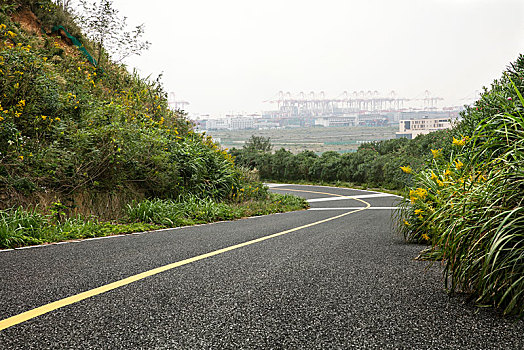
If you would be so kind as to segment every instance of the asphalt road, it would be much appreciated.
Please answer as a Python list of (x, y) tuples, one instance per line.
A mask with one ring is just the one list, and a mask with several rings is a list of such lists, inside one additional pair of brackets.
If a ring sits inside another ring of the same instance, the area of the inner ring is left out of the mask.
[[(444, 291), (439, 265), (412, 260), (423, 246), (406, 244), (392, 232), (391, 212), (397, 198), (364, 191), (310, 186), (287, 185), (273, 188), (275, 192), (301, 195), (311, 200), (311, 210), (155, 232), (0, 252), (0, 324), (7, 328), (0, 331), (0, 349), (310, 349), (342, 349), (353, 348), (376, 349), (524, 349), (524, 322), (503, 318), (494, 310), (477, 308), (460, 296), (449, 297)], [(166, 265), (167, 270), (83, 299), (16, 324), (11, 317), (84, 292), (93, 293), (93, 289)], [(193, 258), (180, 266), (168, 264)], [(252, 241), (271, 235), (267, 240)], [(356, 195), (359, 199), (343, 198)], [(212, 256), (201, 256), (212, 251)]]

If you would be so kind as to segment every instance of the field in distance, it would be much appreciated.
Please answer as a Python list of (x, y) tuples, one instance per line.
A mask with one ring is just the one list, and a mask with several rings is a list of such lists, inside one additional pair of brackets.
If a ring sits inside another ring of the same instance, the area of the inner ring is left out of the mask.
[(317, 153), (322, 153), (328, 151), (336, 151), (340, 153), (354, 152), (360, 144), (364, 142), (385, 140), (395, 138), (395, 132), (399, 130), (397, 126), (377, 127), (363, 127), (316, 127), (262, 130), (213, 130), (206, 132), (217, 140), (219, 139), (222, 146), (229, 149), (234, 148), (242, 148), (244, 144), (252, 135), (269, 137), (273, 146), (273, 150), (278, 150), (282, 147), (294, 153), (298, 153), (305, 150), (310, 150)]

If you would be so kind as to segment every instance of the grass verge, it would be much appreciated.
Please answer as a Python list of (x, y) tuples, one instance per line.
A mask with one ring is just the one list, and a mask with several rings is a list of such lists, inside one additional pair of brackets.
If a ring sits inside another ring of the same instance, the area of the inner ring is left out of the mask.
[(217, 202), (211, 199), (199, 199), (195, 197), (187, 198), (181, 201), (154, 199), (131, 203), (126, 207), (126, 222), (115, 223), (100, 221), (95, 218), (75, 217), (67, 218), (51, 213), (47, 214), (35, 209), (29, 210), (21, 208), (13, 208), (0, 211), (0, 248), (16, 248), (25, 246), (88, 238), (130, 233), (213, 222), (217, 221), (238, 219), (246, 217), (305, 209), (309, 206), (304, 199), (296, 196), (271, 193), (261, 199), (252, 199), (240, 202)]

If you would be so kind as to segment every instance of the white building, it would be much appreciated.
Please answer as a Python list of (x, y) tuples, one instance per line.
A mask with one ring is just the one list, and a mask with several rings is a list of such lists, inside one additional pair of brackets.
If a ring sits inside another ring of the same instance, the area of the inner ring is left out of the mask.
[(239, 117), (235, 118), (231, 118), (230, 121), (230, 130), (238, 130), (253, 129), (254, 127), (254, 119), (252, 118), (246, 118)]
[(452, 127), (450, 118), (442, 117), (440, 118), (431, 118), (403, 120), (399, 120), (399, 130), (396, 134), (396, 138), (405, 137), (409, 139), (412, 139), (419, 135), (427, 134), (433, 131), (446, 129), (450, 129)]
[(206, 123), (206, 129), (211, 130), (224, 130), (229, 129), (230, 125), (229, 119), (208, 119)]

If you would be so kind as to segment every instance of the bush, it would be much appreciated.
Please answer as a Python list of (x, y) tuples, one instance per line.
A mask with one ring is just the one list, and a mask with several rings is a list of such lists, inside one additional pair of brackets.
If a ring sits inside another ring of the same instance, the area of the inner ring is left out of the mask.
[(424, 169), (414, 175), (410, 198), (399, 213), (399, 228), (407, 240), (431, 243), (431, 248), (423, 256), (444, 259), (446, 277), (451, 291), (464, 291), (475, 295), (479, 304), (502, 307), (505, 313), (524, 315), (524, 172), (524, 99), (522, 95), (524, 88), (524, 56), (521, 55), (500, 80), (493, 82), (491, 90), (485, 90), (480, 100), (462, 114), (463, 119), (453, 132), (465, 133), (448, 144), (449, 154), (446, 158), (439, 152), (434, 154), (435, 159)]
[(250, 147), (245, 147), (241, 150), (233, 149), (229, 152), (234, 158), (237, 165), (258, 170), (261, 178), (266, 180), (287, 181), (298, 181), (302, 180), (333, 183), (338, 181), (349, 182), (360, 185), (376, 186), (391, 189), (403, 189), (412, 179), (400, 170), (400, 166), (408, 164), (414, 169), (420, 169), (429, 161), (428, 154), (430, 149), (438, 149), (443, 148), (447, 141), (451, 139), (451, 134), (447, 129), (419, 136), (413, 140), (401, 139), (395, 139), (362, 144), (355, 153), (348, 153), (341, 155), (335, 152), (326, 152), (319, 157), (311, 151), (305, 151), (295, 155), (283, 148), (273, 153)]

